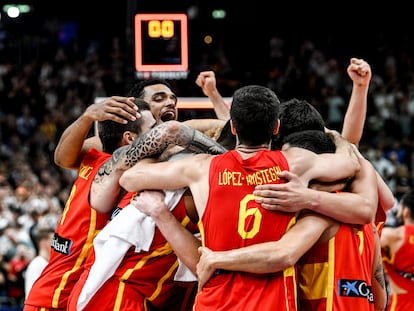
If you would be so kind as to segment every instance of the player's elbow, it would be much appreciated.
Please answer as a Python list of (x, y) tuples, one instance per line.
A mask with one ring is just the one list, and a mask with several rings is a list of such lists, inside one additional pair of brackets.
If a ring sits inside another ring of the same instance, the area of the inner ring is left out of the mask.
[(391, 195), (383, 195), (381, 192), (378, 197), (378, 208), (382, 208), (384, 211), (388, 211), (393, 208), (396, 202), (394, 195), (391, 192)]
[(137, 181), (140, 178), (137, 178), (137, 174), (133, 172), (131, 172), (127, 170), (121, 176), (119, 180), (119, 185), (127, 191), (130, 192), (138, 191), (138, 187), (139, 185)]
[(272, 256), (268, 258), (268, 265), (272, 271), (277, 272), (288, 268), (294, 266), (299, 258), (298, 257), (293, 249), (286, 247), (282, 248), (284, 249), (279, 249), (274, 252)]
[(361, 165), (359, 161), (358, 160), (357, 158), (356, 160), (355, 160), (351, 162), (352, 164), (352, 168), (354, 172), (354, 177), (361, 169)]
[(385, 293), (384, 294), (376, 295), (374, 293), (374, 310), (377, 311), (382, 311), (386, 309), (387, 303), (387, 297)]
[(67, 168), (69, 167), (65, 166), (66, 164), (64, 160), (63, 162), (62, 156), (61, 158), (60, 153), (55, 150), (54, 157), (54, 163), (58, 166), (63, 168)]
[(385, 303), (379, 304), (375, 303), (374, 306), (374, 310), (377, 311), (384, 311), (387, 305), (386, 303), (386, 299), (384, 302)]
[(75, 159), (67, 156), (65, 152), (59, 152), (61, 151), (56, 149), (54, 155), (54, 163), (58, 166), (62, 168), (69, 169), (78, 169), (80, 165), (80, 159), (76, 158)]
[(175, 136), (175, 134), (184, 126), (180, 122), (173, 120), (163, 123), (167, 126), (167, 128), (169, 135)]
[(288, 249), (285, 255), (284, 261), (284, 265), (283, 269), (285, 269), (289, 267), (291, 267), (295, 265), (299, 259), (299, 258), (294, 250), (290, 250)]
[(361, 207), (360, 220), (361, 224), (367, 224), (375, 220), (376, 211), (378, 206), (378, 204), (375, 204), (371, 201), (367, 199), (366, 199), (364, 203)]

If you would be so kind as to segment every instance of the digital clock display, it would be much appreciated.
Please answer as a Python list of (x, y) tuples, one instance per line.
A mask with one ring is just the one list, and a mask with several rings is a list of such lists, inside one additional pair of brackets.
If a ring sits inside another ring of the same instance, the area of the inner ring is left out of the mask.
[(187, 14), (135, 14), (135, 68), (137, 72), (179, 72), (188, 70), (188, 39)]

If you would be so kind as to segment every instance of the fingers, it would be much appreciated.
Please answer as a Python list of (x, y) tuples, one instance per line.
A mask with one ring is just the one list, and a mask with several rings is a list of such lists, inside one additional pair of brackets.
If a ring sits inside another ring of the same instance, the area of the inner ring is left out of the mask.
[[(255, 191), (263, 191), (268, 190), (268, 192), (281, 190), (280, 189), (282, 188), (284, 184), (265, 184), (261, 185), (257, 185), (255, 188)], [(292, 172), (284, 170), (284, 171), (276, 173), (279, 178), (287, 180), (287, 181), (292, 180), (292, 179), (297, 177), (297, 175)]]
[(165, 197), (165, 193), (161, 190), (145, 190), (140, 193), (140, 196), (149, 196), (157, 199), (163, 201)]
[(204, 247), (200, 246), (198, 248), (198, 254), (201, 256), (203, 252), (203, 248)]
[(196, 80), (197, 81), (195, 81), (198, 86), (201, 87), (202, 87), (203, 83), (202, 77), (199, 75)]
[(196, 84), (201, 87), (205, 84), (207, 79), (214, 79), (215, 77), (215, 75), (213, 71), (202, 71), (204, 72), (200, 72), (196, 80)]
[(111, 120), (119, 123), (126, 124), (127, 120), (134, 121), (141, 117), (137, 107), (134, 102), (134, 98), (130, 98), (113, 96), (101, 103), (101, 107), (99, 108), (99, 112), (100, 112), (98, 121)]
[(206, 76), (205, 78), (205, 72), (200, 72), (198, 76), (197, 75), (196, 84), (201, 87), (202, 87), (203, 83), (204, 84)]
[(147, 200), (148, 202), (152, 202), (155, 204), (159, 204), (161, 201), (163, 204), (165, 196), (165, 195), (163, 191), (157, 190), (144, 190), (138, 194), (138, 197), (142, 200)]
[(350, 72), (354, 72), (358, 74), (359, 76), (364, 77), (370, 74), (371, 70), (370, 66), (365, 60), (356, 58), (351, 58), (350, 64), (348, 70)]
[(287, 181), (291, 180), (297, 176), (293, 173), (289, 171), (281, 171), (283, 172), (278, 172), (277, 175), (281, 178), (285, 179)]
[(134, 97), (125, 98), (127, 97), (117, 97), (114, 101), (110, 102), (110, 104), (111, 106), (120, 108), (127, 113), (131, 115), (136, 117), (136, 115), (139, 110), (138, 106), (134, 103), (135, 99)]

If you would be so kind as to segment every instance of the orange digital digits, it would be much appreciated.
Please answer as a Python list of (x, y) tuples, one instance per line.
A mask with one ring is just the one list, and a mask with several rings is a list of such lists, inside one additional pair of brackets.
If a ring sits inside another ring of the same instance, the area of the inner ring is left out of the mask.
[(150, 20), (148, 23), (148, 36), (152, 38), (159, 38), (161, 37), (166, 39), (174, 36), (174, 22), (170, 20), (158, 21), (160, 20)]
[(166, 14), (158, 13), (152, 14), (135, 14), (135, 68), (137, 72), (186, 72), (188, 69), (188, 19), (186, 14)]

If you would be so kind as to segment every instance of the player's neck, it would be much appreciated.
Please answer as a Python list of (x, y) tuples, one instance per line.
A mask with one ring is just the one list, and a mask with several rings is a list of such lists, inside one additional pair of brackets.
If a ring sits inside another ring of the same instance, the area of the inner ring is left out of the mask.
[(242, 144), (240, 144), (236, 146), (236, 150), (241, 154), (242, 158), (246, 158), (250, 157), (254, 155), (258, 152), (264, 150), (269, 150), (270, 148), (271, 147), (267, 144), (263, 144), (254, 146), (249, 146)]

